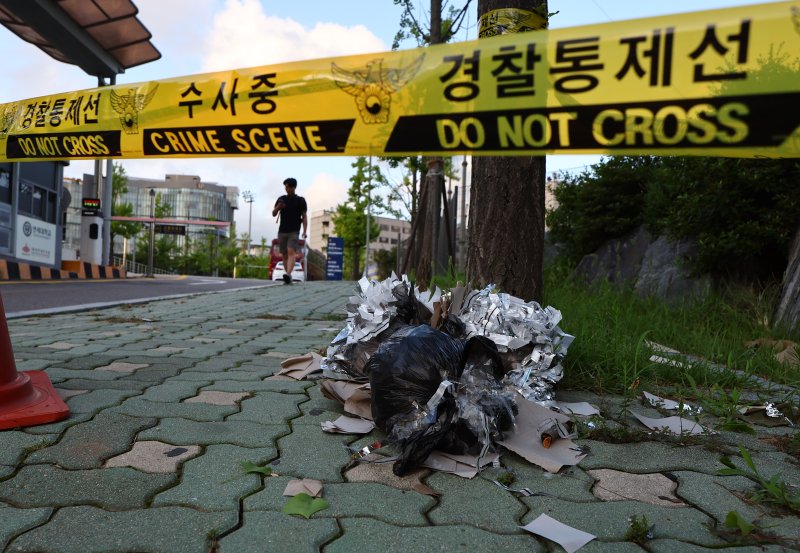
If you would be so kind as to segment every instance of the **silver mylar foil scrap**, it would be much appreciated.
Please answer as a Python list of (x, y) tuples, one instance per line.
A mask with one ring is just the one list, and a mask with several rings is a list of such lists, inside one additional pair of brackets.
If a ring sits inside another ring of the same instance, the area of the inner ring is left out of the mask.
[(518, 389), (525, 398), (532, 401), (549, 401), (555, 398), (553, 387), (563, 376), (562, 360), (574, 337), (563, 332), (558, 325), (562, 317), (560, 312), (551, 306), (543, 307), (533, 301), (528, 302), (508, 294), (494, 292), (494, 287), (490, 285), (484, 289), (470, 292), (465, 298), (458, 317), (466, 324), (466, 338), (478, 335), (487, 337), (495, 343), (501, 355), (511, 368), (504, 378), (504, 382)]

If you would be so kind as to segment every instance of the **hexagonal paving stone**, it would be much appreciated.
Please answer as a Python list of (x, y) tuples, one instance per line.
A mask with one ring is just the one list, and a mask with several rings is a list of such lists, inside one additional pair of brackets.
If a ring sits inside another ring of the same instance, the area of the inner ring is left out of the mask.
[(17, 506), (28, 507), (38, 507), (95, 504), (114, 509), (125, 509), (144, 507), (148, 498), (174, 481), (176, 475), (146, 474), (130, 468), (118, 468), (83, 470), (66, 470), (50, 465), (29, 465), (24, 467), (13, 477), (0, 483), (0, 498)]
[(259, 424), (246, 421), (200, 422), (176, 418), (161, 419), (157, 426), (145, 430), (139, 434), (139, 439), (158, 440), (178, 445), (196, 444), (207, 445), (219, 443), (223, 444), (227, 443), (247, 447), (268, 447), (273, 446), (275, 439), (288, 433), (290, 429), (285, 425), (275, 425)]
[[(362, 483), (349, 482), (345, 483), (323, 483), (323, 496), (329, 503), (328, 508), (315, 514), (313, 518), (340, 518), (369, 517), (378, 519), (388, 523), (404, 526), (418, 525), (423, 526), (427, 524), (424, 514), (435, 505), (436, 500), (429, 496), (388, 487), (377, 483)], [(245, 511), (259, 511), (264, 510), (281, 511), (289, 498), (282, 496), (288, 482), (294, 478), (287, 476), (278, 476), (265, 479), (264, 489), (245, 499), (244, 504)], [(367, 498), (379, 499), (381, 508), (377, 509), (375, 503)]]
[(145, 428), (152, 426), (156, 423), (156, 419), (130, 417), (115, 413), (101, 412), (91, 420), (74, 425), (67, 429), (60, 441), (56, 444), (33, 453), (26, 459), (27, 463), (52, 463), (68, 469), (83, 469), (100, 467), (107, 458), (129, 450), (135, 434)]
[(440, 551), (469, 553), (470, 552), (495, 551), (506, 553), (541, 553), (545, 551), (544, 547), (529, 534), (509, 535), (496, 534), (465, 525), (414, 527), (405, 527), (395, 526), (371, 519), (345, 519), (340, 522), (344, 530), (343, 534), (325, 547), (325, 553), (351, 553), (357, 551), (373, 551), (383, 553), (399, 553)]
[(651, 504), (672, 507), (686, 506), (686, 504), (675, 496), (674, 492), (677, 487), (677, 483), (660, 473), (644, 474), (635, 474), (609, 469), (588, 470), (588, 474), (597, 480), (592, 490), (596, 497), (605, 501), (633, 500)]
[(207, 446), (203, 454), (183, 464), (181, 483), (157, 495), (153, 501), (153, 505), (182, 505), (204, 510), (237, 510), (240, 499), (261, 487), (261, 478), (258, 474), (246, 473), (240, 464), (247, 461), (260, 466), (277, 456), (277, 450), (273, 448), (248, 448), (224, 444)]
[(128, 466), (145, 472), (156, 473), (170, 473), (178, 471), (178, 465), (199, 454), (201, 449), (198, 445), (176, 446), (157, 441), (139, 441), (134, 443), (130, 451), (108, 459), (103, 468)]
[(27, 530), (45, 522), (46, 522), (52, 512), (53, 508), (20, 509), (0, 504), (0, 550), (5, 551), (5, 547), (13, 538)]
[(215, 405), (236, 405), (243, 399), (251, 396), (251, 394), (247, 392), (227, 392), (203, 390), (198, 395), (182, 400), (186, 403), (203, 403)]
[(95, 368), (94, 370), (103, 371), (108, 371), (124, 373), (131, 373), (139, 369), (144, 368), (149, 366), (149, 364), (137, 363), (117, 362), (113, 362), (108, 365), (103, 366)]
[(77, 347), (83, 346), (84, 344), (65, 342), (56, 342), (46, 345), (41, 345), (37, 347), (57, 350), (70, 350)]
[[(219, 553), (258, 553), (271, 552), (292, 553), (320, 551), (322, 545), (337, 536), (339, 530), (335, 520), (330, 518), (312, 518), (308, 520), (276, 512), (260, 511), (260, 512), (244, 512), (244, 523), (241, 528), (221, 539)], [(366, 547), (370, 544), (364, 543), (362, 547), (350, 551), (379, 551)]]
[(177, 507), (166, 507), (118, 512), (107, 511), (96, 507), (82, 506), (61, 508), (48, 523), (24, 534), (13, 540), (6, 552), (12, 553), (129, 553), (133, 551), (147, 551), (177, 553), (207, 553), (211, 548), (209, 534), (220, 534), (237, 524), (237, 512), (220, 512), (204, 513), (192, 509)]

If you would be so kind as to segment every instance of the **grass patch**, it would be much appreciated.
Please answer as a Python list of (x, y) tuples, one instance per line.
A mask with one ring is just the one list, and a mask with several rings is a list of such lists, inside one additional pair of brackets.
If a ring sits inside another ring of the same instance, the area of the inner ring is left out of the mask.
[(292, 316), (288, 315), (275, 314), (265, 313), (266, 314), (261, 314), (253, 317), (257, 319), (274, 320), (296, 320), (296, 318)]
[[(740, 371), (746, 375), (758, 375), (776, 382), (793, 385), (800, 383), (797, 370), (777, 362), (768, 347), (757, 350), (746, 347), (745, 342), (759, 338), (794, 339), (785, 329), (770, 327), (770, 315), (777, 299), (773, 291), (761, 292), (731, 286), (713, 292), (705, 299), (671, 305), (662, 300), (641, 297), (630, 287), (615, 289), (609, 282), (589, 286), (569, 277), (569, 269), (556, 265), (545, 270), (544, 304), (554, 306), (563, 313), (561, 328), (576, 337), (564, 361), (565, 375), (560, 387), (589, 389), (601, 393), (618, 393), (634, 395), (645, 386), (717, 387), (728, 389), (745, 385), (743, 378), (731, 371)], [(695, 356), (686, 368), (651, 361), (652, 350), (645, 343), (649, 340)], [(712, 368), (709, 363), (724, 365), (730, 372)]]

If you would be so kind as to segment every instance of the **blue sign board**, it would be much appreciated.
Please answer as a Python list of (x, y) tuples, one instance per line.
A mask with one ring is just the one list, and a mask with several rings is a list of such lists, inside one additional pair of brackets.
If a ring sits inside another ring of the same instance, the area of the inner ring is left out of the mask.
[(344, 243), (344, 239), (339, 237), (330, 237), (329, 236), (327, 246), (326, 280), (342, 280), (343, 276), (343, 265)]

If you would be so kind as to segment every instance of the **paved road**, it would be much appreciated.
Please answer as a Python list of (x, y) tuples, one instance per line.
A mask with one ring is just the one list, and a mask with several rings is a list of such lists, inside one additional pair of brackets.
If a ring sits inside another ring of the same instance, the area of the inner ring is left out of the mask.
[(26, 316), (111, 306), (126, 303), (139, 303), (144, 301), (204, 293), (273, 286), (277, 283), (253, 279), (238, 279), (191, 276), (178, 277), (134, 278), (119, 280), (30, 281), (17, 281), (0, 283), (0, 290), (7, 318), (15, 318)]

